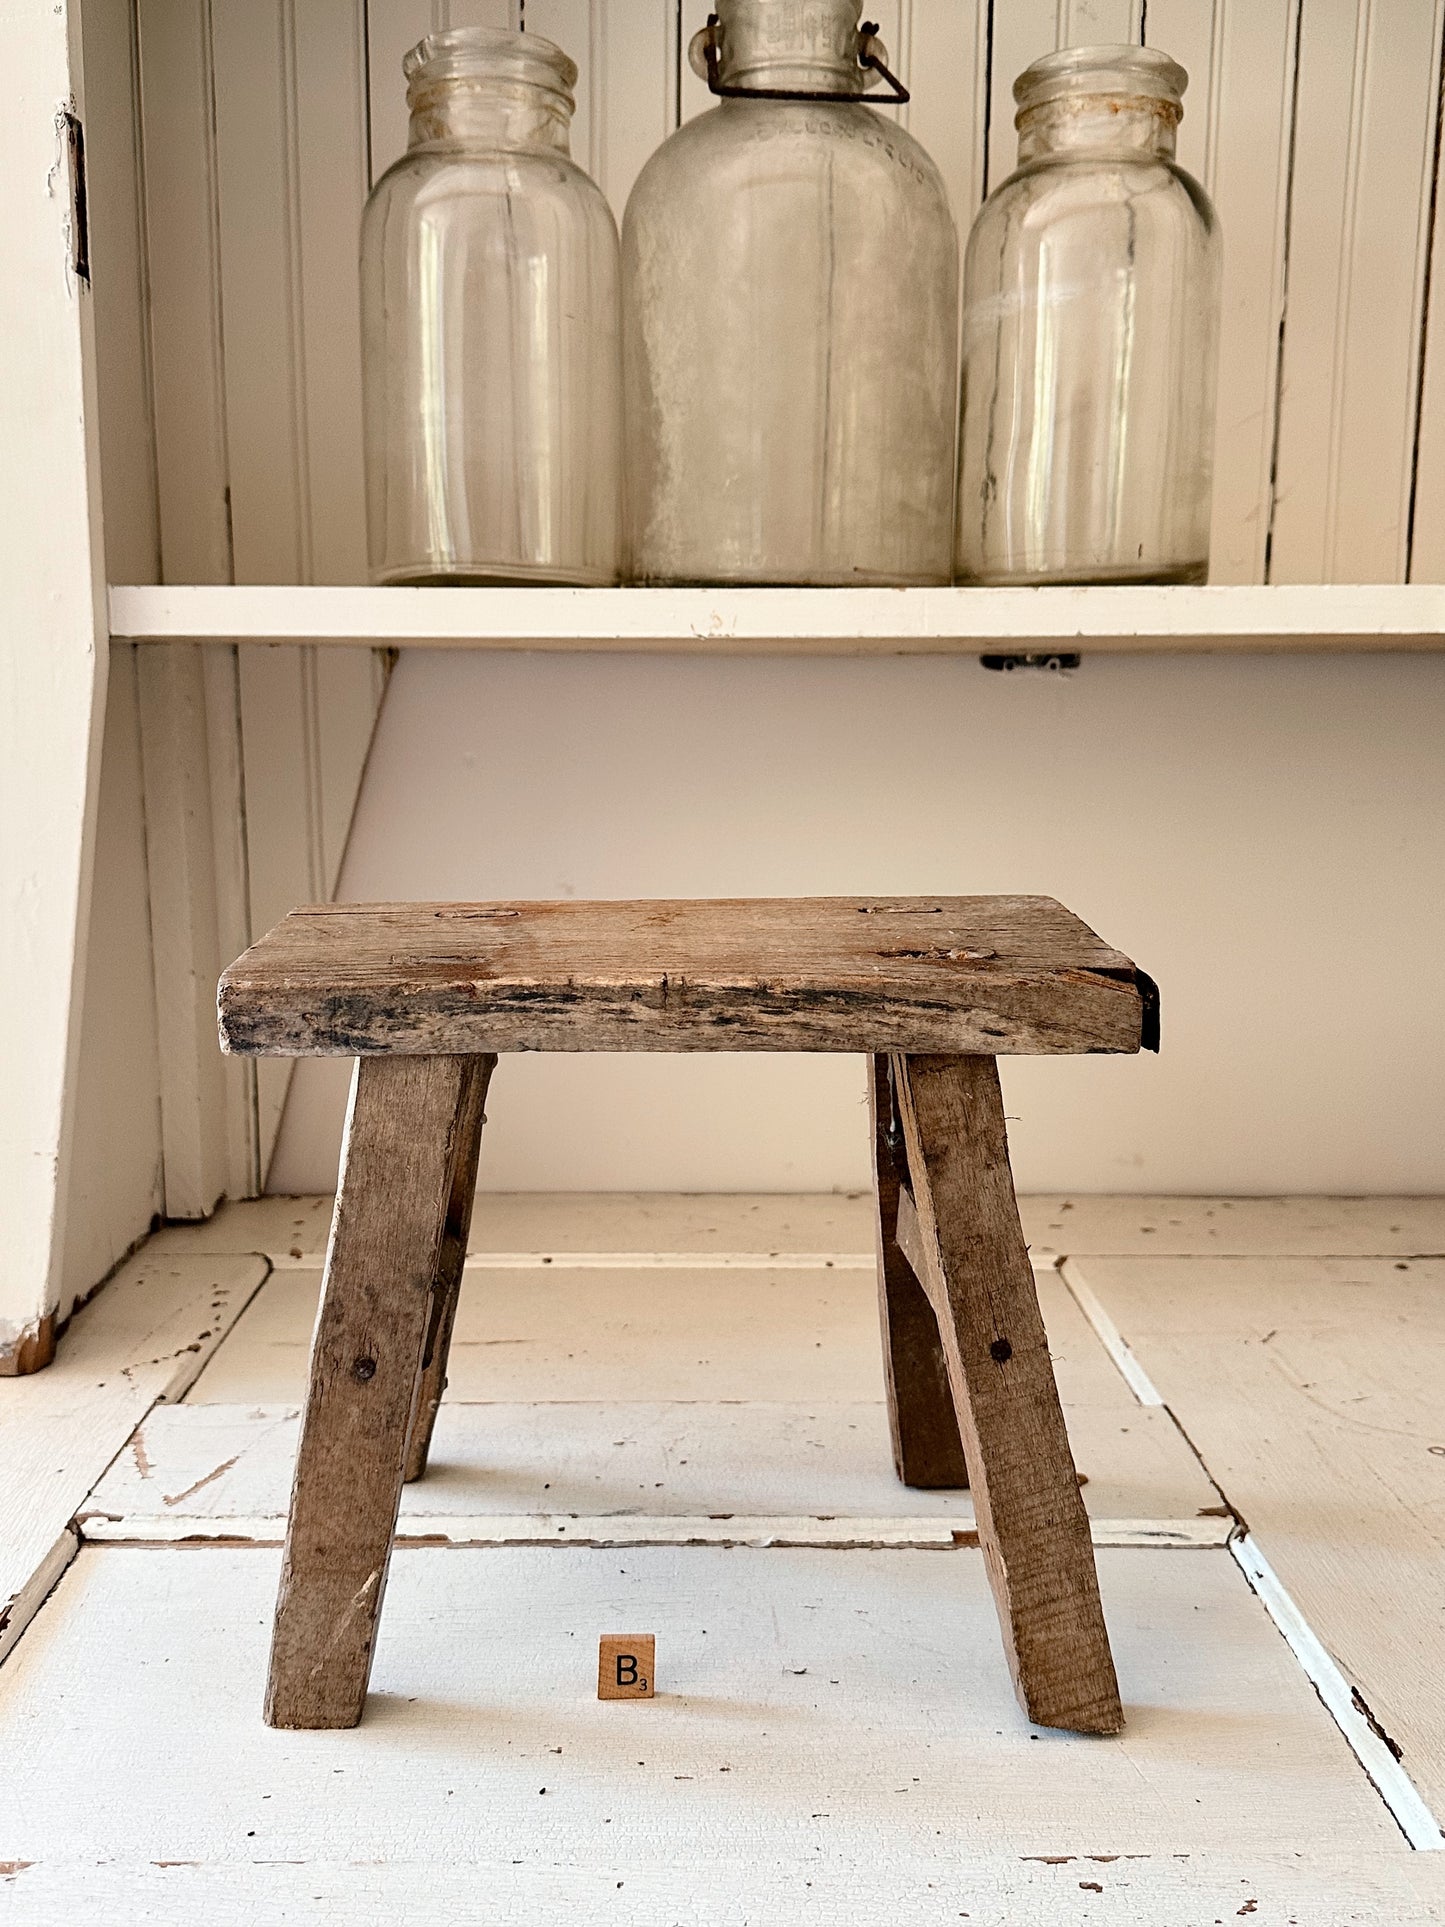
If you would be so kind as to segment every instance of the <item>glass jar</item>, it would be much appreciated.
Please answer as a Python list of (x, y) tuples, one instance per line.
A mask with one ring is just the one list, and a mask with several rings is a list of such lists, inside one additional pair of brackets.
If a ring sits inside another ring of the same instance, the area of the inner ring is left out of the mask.
[(1204, 581), (1208, 568), (1220, 266), (1217, 219), (1205, 191), (1173, 159), (1186, 72), (1158, 50), (1112, 46), (1068, 49), (1037, 60), (1015, 82), (1020, 165), (984, 203), (969, 238), (964, 273), (963, 382), (956, 566), (961, 581), (996, 584)]
[(470, 27), (431, 34), (404, 59), (411, 119), (408, 152), (378, 181), (365, 210), (361, 244), (366, 464), (370, 569), (379, 583), (612, 583), (617, 577), (620, 530), (620, 337), (616, 226), (604, 196), (568, 153), (576, 66), (560, 49), (536, 35)]
[(860, 101), (875, 75), (860, 64), (859, 0), (718, 0), (718, 23), (693, 39), (691, 63), (705, 78), (710, 35), (720, 85), (844, 96), (844, 100), (728, 98), (682, 127), (648, 161), (631, 195), (622, 227), (629, 568), (639, 582), (725, 584), (934, 584), (949, 580), (956, 411), (957, 243), (944, 183), (919, 142)]

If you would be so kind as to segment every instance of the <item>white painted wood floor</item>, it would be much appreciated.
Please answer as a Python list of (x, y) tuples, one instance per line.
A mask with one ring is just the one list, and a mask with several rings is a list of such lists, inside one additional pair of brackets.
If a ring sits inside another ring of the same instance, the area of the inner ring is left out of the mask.
[[(884, 1419), (866, 1199), (482, 1198), (431, 1475), (407, 1492), (366, 1719), (354, 1733), (275, 1734), (259, 1719), (268, 1631), (328, 1200), (266, 1200), (154, 1238), (77, 1319), (51, 1371), (0, 1390), (0, 1923), (21, 1923), (526, 1922), (1023, 1922), (1411, 1927), (1445, 1920), (1445, 1447), (1445, 1200), (1027, 1200), (1024, 1214), (1095, 1541), (1129, 1723), (1120, 1740), (1085, 1740), (1029, 1729), (1009, 1690), (967, 1495), (910, 1493), (893, 1480)], [(607, 1630), (658, 1634), (658, 1700), (602, 1705), (594, 1697), (596, 1636)]]

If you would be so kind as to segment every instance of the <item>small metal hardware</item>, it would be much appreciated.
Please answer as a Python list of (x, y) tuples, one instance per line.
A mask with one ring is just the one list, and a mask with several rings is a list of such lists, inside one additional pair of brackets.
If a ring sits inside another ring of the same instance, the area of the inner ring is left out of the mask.
[(1023, 668), (1053, 673), (1061, 673), (1077, 670), (1081, 665), (1081, 655), (1076, 652), (1053, 651), (1049, 652), (1005, 654), (983, 654), (979, 659), (982, 667), (988, 670), (1010, 673)]
[[(719, 16), (712, 12), (705, 27), (695, 38), (689, 53), (694, 56), (700, 42), (706, 66), (705, 76), (710, 92), (721, 98), (733, 98), (862, 104), (860, 95), (846, 92), (758, 88), (724, 84), (720, 79)], [(861, 67), (879, 76), (891, 91), (877, 96), (881, 104), (907, 104), (911, 97), (910, 92), (885, 64), (886, 50), (878, 39), (879, 23), (864, 21), (859, 28), (858, 62)]]
[(71, 201), (70, 218), (70, 239), (71, 269), (78, 279), (90, 285), (90, 273), (87, 188), (83, 123), (75, 112), (66, 107), (58, 116), (59, 129), (67, 151)]
[(888, 1117), (883, 1132), (884, 1141), (889, 1153), (897, 1164), (906, 1168), (906, 1142), (901, 1118), (894, 1064), (890, 1053), (887, 1070), (888, 1104)]

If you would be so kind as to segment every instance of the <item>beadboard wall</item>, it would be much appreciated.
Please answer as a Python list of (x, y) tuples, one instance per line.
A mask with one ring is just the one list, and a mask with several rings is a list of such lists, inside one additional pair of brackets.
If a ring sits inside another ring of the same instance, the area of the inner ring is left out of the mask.
[[(1090, 660), (1072, 677), (993, 676), (971, 663), (406, 656), (391, 677), (364, 780), (360, 774), (381, 685), (367, 652), (225, 651), (239, 709), (251, 928), (333, 881), (343, 897), (1010, 889), (1056, 893), (1161, 978), (1166, 1021), (1161, 1060), (1011, 1066), (1020, 1181), (1036, 1189), (1396, 1191), (1437, 1189), (1445, 1121), (1434, 1041), (1445, 1033), (1436, 961), (1442, 947), (1445, 677), (1442, 659)], [(1430, 297), (1443, 0), (889, 0), (870, 9), (915, 99), (901, 114), (943, 167), (961, 226), (1013, 162), (1012, 78), (1052, 45), (1141, 37), (1181, 59), (1192, 75), (1179, 151), (1218, 203), (1226, 249), (1212, 578), (1222, 582), (1441, 580), (1445, 575), (1445, 321)], [(684, 57), (705, 0), (134, 0), (162, 580), (347, 581), (362, 567), (354, 237), (365, 190), (405, 141), (400, 56), (428, 28), (483, 18), (555, 37), (581, 66), (574, 146), (620, 212), (639, 167), (675, 124), (709, 104)], [(546, 1060), (506, 1065), (494, 1088), (483, 1183), (520, 1188), (803, 1188), (859, 1184), (866, 1177), (860, 1071), (846, 1062), (715, 1058), (707, 1061)], [(324, 1189), (334, 1177), (342, 1098), (334, 1066), (267, 1069), (257, 1140), (271, 1189)], [(1359, 961), (1381, 956), (1384, 993)]]

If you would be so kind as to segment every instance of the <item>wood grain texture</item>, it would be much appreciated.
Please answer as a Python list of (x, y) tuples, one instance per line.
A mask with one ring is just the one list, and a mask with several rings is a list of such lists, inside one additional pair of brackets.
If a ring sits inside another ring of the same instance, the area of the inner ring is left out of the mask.
[(914, 1275), (921, 1283), (928, 1275), (924, 1242), (916, 1205), (911, 1190), (905, 1189), (900, 1192), (895, 1232), (898, 1247)]
[(463, 1054), (518, 1050), (978, 1051), (993, 1054), (1129, 1051), (1157, 1046), (1155, 989), (1149, 979), (1055, 901), (1038, 896), (313, 906), (292, 913), (224, 973), (219, 990), (223, 1048), (247, 1055)]
[(901, 1202), (912, 1212), (912, 1200), (905, 1187), (906, 1165), (900, 1124), (894, 1103), (887, 1055), (872, 1058), (869, 1093), (874, 1155), (879, 1314), (882, 1334), (885, 1387), (895, 1469), (904, 1485), (926, 1489), (967, 1487), (967, 1472), (937, 1320), (918, 1273), (898, 1238)]
[(447, 1380), (447, 1364), (465, 1262), (476, 1181), (486, 1095), (496, 1063), (495, 1056), (476, 1059), (473, 1073), (466, 1081), (456, 1127), (455, 1161), (424, 1353), (416, 1409), (409, 1438), (404, 1478), (409, 1482), (424, 1476), (437, 1414)]
[(1445, 1594), (1445, 1436), (1439, 1395), (1445, 1348), (1445, 1260), (1398, 1258), (1088, 1258), (1072, 1266), (1099, 1298), (1310, 1625), (1401, 1755), (1401, 1764), (1438, 1815), (1445, 1809), (1445, 1683), (1437, 1662)]
[(1019, 1701), (1035, 1723), (1078, 1731), (1117, 1733), (1123, 1719), (1080, 1492), (1013, 1190), (997, 1067), (991, 1058), (896, 1057), (894, 1077), (919, 1223), (927, 1281), (947, 1357), (982, 1545)]
[(434, 1057), (423, 1059), (362, 1060), (356, 1067), (321, 1307), (316, 1328), (274, 1631), (265, 1718), (273, 1727), (308, 1728), (356, 1725), (364, 1703), (438, 1273), (475, 1084), (486, 1074), (475, 1058)]

